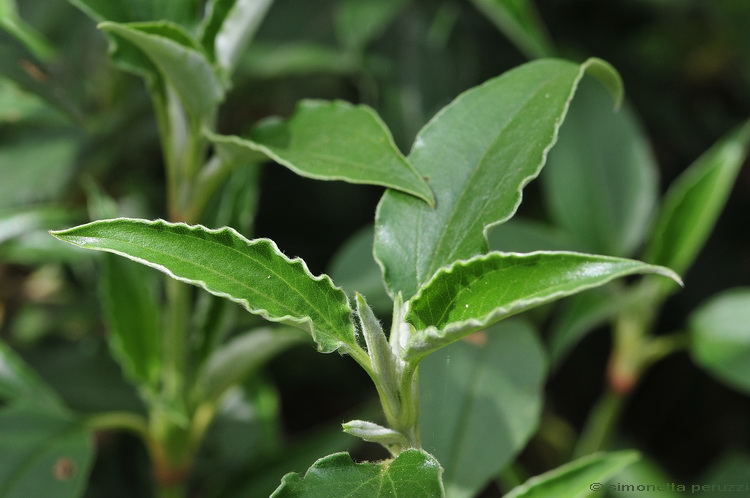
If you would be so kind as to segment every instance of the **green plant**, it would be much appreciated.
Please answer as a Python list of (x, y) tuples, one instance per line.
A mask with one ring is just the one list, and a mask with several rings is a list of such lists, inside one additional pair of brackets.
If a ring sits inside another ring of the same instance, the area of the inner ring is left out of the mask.
[[(607, 64), (593, 59), (581, 65), (547, 59), (522, 66), (461, 95), (441, 112), (420, 132), (408, 157), (400, 155), (386, 129), (370, 109), (340, 103), (306, 102), (289, 121), (261, 123), (249, 139), (210, 135), (222, 157), (256, 157), (259, 152), (305, 175), (389, 186), (376, 214), (374, 254), (383, 271), (385, 285), (394, 302), (390, 335), (386, 336), (363, 296), (355, 293), (353, 309), (345, 293), (326, 276), (314, 277), (300, 259), (288, 259), (269, 239), (248, 240), (230, 228), (211, 230), (199, 225), (122, 218), (98, 221), (52, 234), (80, 247), (118, 254), (160, 270), (178, 280), (200, 286), (214, 294), (235, 301), (254, 314), (308, 331), (321, 352), (339, 351), (352, 357), (368, 374), (375, 385), (387, 426), (359, 420), (344, 424), (345, 432), (385, 446), (394, 460), (363, 468), (339, 453), (318, 461), (304, 479), (290, 473), (275, 494), (279, 496), (350, 492), (365, 485), (381, 490), (387, 481), (399, 496), (419, 491), (426, 496), (443, 494), (438, 461), (421, 449), (417, 371), (424, 357), (477, 331), (525, 310), (637, 273), (657, 273), (680, 281), (671, 270), (631, 260), (569, 252), (536, 252), (528, 254), (488, 252), (485, 230), (510, 218), (518, 207), (522, 188), (539, 173), (581, 77), (587, 72), (594, 74), (619, 97), (619, 78)], [(358, 474), (341, 483), (341, 474)]]

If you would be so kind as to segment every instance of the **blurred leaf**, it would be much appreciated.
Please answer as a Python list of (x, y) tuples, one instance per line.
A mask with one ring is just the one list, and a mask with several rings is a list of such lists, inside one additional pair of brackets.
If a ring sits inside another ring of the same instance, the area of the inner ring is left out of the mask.
[(723, 292), (703, 304), (688, 317), (691, 342), (690, 351), (695, 361), (719, 379), (745, 392), (750, 394), (750, 288), (735, 288)]
[(353, 235), (341, 245), (332, 258), (328, 273), (334, 281), (346, 291), (352, 299), (356, 291), (367, 297), (368, 303), (373, 309), (387, 314), (391, 312), (392, 302), (384, 288), (380, 269), (372, 256), (373, 240), (373, 227), (368, 225)]
[(103, 22), (99, 28), (122, 37), (140, 49), (158, 70), (160, 75), (179, 96), (182, 104), (195, 123), (202, 123), (207, 119), (212, 119), (216, 109), (224, 97), (224, 90), (216, 72), (204, 54), (197, 49), (189, 35), (180, 36), (177, 27), (164, 22), (125, 25), (111, 22)]
[(408, 4), (410, 0), (382, 0), (375, 2), (367, 0), (344, 0), (338, 4), (335, 16), (335, 29), (339, 41), (348, 48), (356, 50), (361, 50), (370, 42), (378, 37), (398, 14), (404, 6)]
[(338, 453), (321, 458), (307, 471), (304, 477), (294, 473), (287, 474), (279, 487), (271, 496), (275, 498), (291, 497), (320, 498), (329, 498), (333, 496), (345, 496), (353, 498), (402, 498), (412, 498), (418, 496), (440, 497), (445, 495), (440, 477), (442, 470), (438, 462), (426, 452), (415, 449), (407, 449), (394, 460), (388, 460), (378, 463), (354, 463), (348, 453)]
[(120, 218), (112, 220), (102, 220), (66, 230), (52, 233), (55, 237), (84, 248), (115, 253), (159, 270), (178, 280), (199, 286), (216, 295), (227, 298), (240, 304), (251, 313), (258, 314), (269, 320), (301, 328), (311, 333), (321, 352), (331, 352), (340, 348), (344, 354), (359, 351), (354, 334), (354, 326), (350, 318), (351, 311), (344, 291), (334, 286), (327, 276), (314, 277), (301, 259), (289, 259), (268, 239), (247, 240), (231, 228), (211, 230), (199, 225), (193, 226), (177, 223)]
[(568, 353), (588, 332), (605, 323), (622, 307), (622, 296), (617, 296), (606, 286), (599, 289), (594, 289), (572, 296), (565, 301), (564, 308), (553, 325), (549, 343), (550, 364), (554, 366), (559, 365)]
[(3, 341), (0, 341), (0, 398), (4, 401), (19, 401), (28, 404), (37, 404), (51, 408), (63, 406), (60, 398), (38, 375), (38, 374)]
[(44, 497), (74, 498), (83, 495), (93, 457), (93, 446), (90, 435), (83, 425), (61, 412), (38, 406), (15, 405), (0, 410), (0, 468), (0, 496), (11, 498)]
[(641, 484), (659, 486), (658, 495), (659, 498), (681, 498), (685, 496), (686, 492), (668, 488), (667, 483), (674, 483), (675, 479), (668, 474), (653, 460), (647, 457), (642, 458), (624, 468), (610, 479), (606, 495), (607, 497), (616, 498), (633, 498), (634, 494), (633, 490), (618, 488), (615, 484), (624, 483), (636, 485)]
[(465, 259), (488, 250), (485, 234), (489, 227), (503, 222), (514, 214), (520, 202), (522, 188), (541, 171), (547, 152), (555, 141), (558, 129), (566, 113), (568, 105), (583, 74), (598, 66), (615, 81), (618, 77), (612, 68), (602, 61), (591, 59), (582, 65), (556, 60), (544, 60), (525, 64), (462, 94), (433, 118), (419, 133), (408, 159), (428, 180), (437, 197), (437, 207), (433, 209), (395, 191), (387, 191), (379, 204), (376, 219), (375, 255), (381, 266), (391, 295), (401, 292), (406, 300), (441, 267), (459, 259)]
[(268, 120), (255, 128), (249, 140), (234, 136), (209, 135), (210, 139), (221, 148), (232, 148), (231, 155), (240, 156), (242, 148), (248, 150), (248, 161), (256, 160), (258, 151), (300, 175), (315, 179), (348, 181), (352, 183), (380, 185), (412, 194), (433, 205), (434, 197), (427, 183), (403, 156), (397, 148), (387, 127), (373, 110), (365, 106), (357, 106), (341, 101), (332, 102), (305, 100), (299, 103), (293, 116), (285, 122), (278, 120)]
[(648, 262), (668, 266), (678, 272), (683, 273), (690, 267), (712, 230), (717, 219), (725, 204), (740, 168), (746, 158), (750, 141), (750, 123), (749, 121), (721, 140), (698, 159), (670, 186), (657, 217), (649, 244), (643, 257)]
[(78, 146), (77, 138), (72, 134), (48, 132), (37, 132), (36, 136), (14, 136), (10, 134), (0, 141), (0, 208), (55, 200), (64, 190), (74, 173), (75, 157)]
[(453, 264), (438, 271), (411, 301), (410, 307), (405, 319), (418, 330), (410, 339), (405, 354), (410, 359), (418, 358), (503, 319), (531, 308), (595, 287), (603, 285), (617, 278), (635, 274), (654, 273), (668, 277), (680, 283), (679, 277), (667, 268), (648, 265), (639, 261), (603, 256), (561, 252), (540, 252), (524, 254), (494, 252)]
[(201, 381), (204, 385), (205, 393), (209, 399), (216, 399), (223, 394), (226, 390), (242, 381), (248, 376), (262, 367), (265, 363), (284, 350), (307, 340), (303, 333), (295, 329), (279, 328), (263, 328), (251, 331), (235, 337), (215, 351), (208, 359), (205, 372)]
[(107, 343), (116, 359), (129, 379), (138, 387), (154, 394), (158, 387), (161, 370), (162, 331), (161, 324), (162, 316), (154, 286), (153, 274), (140, 266), (113, 255), (107, 254), (104, 260), (101, 276), (101, 293), (109, 334)]
[(274, 0), (210, 0), (206, 8), (207, 13), (202, 30), (201, 40), (205, 49), (224, 71), (226, 76), (232, 72), (269, 8)]
[(96, 21), (135, 22), (166, 20), (181, 24), (186, 27), (190, 27), (196, 24), (200, 11), (200, 0), (68, 0)]
[(282, 44), (271, 44), (258, 41), (250, 47), (240, 63), (240, 69), (245, 75), (255, 79), (266, 78), (280, 78), (318, 73), (343, 74), (351, 74), (357, 69), (357, 65), (338, 49), (307, 41), (289, 42)]
[(74, 218), (74, 214), (64, 208), (50, 205), (37, 205), (20, 208), (15, 208), (0, 210), (0, 244), (6, 241), (30, 232), (37, 231), (46, 231), (57, 228), (65, 224), (71, 223)]
[(631, 256), (644, 240), (657, 199), (657, 166), (649, 145), (635, 118), (626, 106), (614, 113), (610, 97), (602, 86), (592, 81), (583, 81), (572, 104), (565, 123), (560, 130), (559, 141), (550, 153), (546, 170), (542, 179), (549, 214), (556, 224), (575, 238), (584, 251), (625, 257)]
[(59, 78), (51, 77), (51, 72), (49, 67), (32, 53), (27, 46), (5, 30), (0, 29), (0, 75), (11, 80), (30, 93), (38, 96), (62, 111), (70, 118), (74, 120), (80, 120), (82, 112), (77, 101), (71, 97), (71, 93), (65, 85), (61, 83)]
[(549, 39), (543, 24), (539, 17), (532, 0), (472, 0), (476, 7), (481, 11), (529, 58), (537, 58), (553, 56), (555, 51)]
[(443, 476), (447, 495), (454, 498), (476, 496), (492, 477), (509, 464), (536, 430), (542, 405), (545, 368), (544, 351), (532, 328), (520, 320), (512, 320), (476, 334), (426, 358), (420, 366), (420, 429), (425, 449), (435, 456), (445, 469)]
[(18, 14), (16, 0), (0, 0), (0, 27), (9, 32), (25, 45), (35, 56), (41, 60), (48, 60), (54, 53), (54, 49), (44, 37), (43, 35), (25, 22)]
[(534, 221), (520, 218), (513, 218), (502, 224), (491, 228), (488, 237), (489, 249), (505, 252), (520, 252), (524, 253), (542, 250), (553, 251), (583, 251), (582, 246), (567, 233), (557, 227)]
[(742, 491), (746, 491), (748, 486), (747, 480), (748, 470), (750, 467), (750, 456), (746, 453), (741, 453), (730, 450), (728, 454), (724, 455), (703, 474), (700, 479), (701, 486), (707, 486), (707, 489), (694, 490), (691, 485), (691, 494), (704, 498), (712, 498), (716, 496), (718, 490), (725, 491), (730, 494), (733, 490), (727, 486), (734, 486), (738, 487), (737, 492)]
[(631, 451), (621, 451), (617, 452), (591, 455), (569, 463), (533, 478), (504, 496), (507, 498), (581, 498), (593, 495), (599, 490), (606, 489), (606, 481), (619, 471), (639, 459), (638, 453)]

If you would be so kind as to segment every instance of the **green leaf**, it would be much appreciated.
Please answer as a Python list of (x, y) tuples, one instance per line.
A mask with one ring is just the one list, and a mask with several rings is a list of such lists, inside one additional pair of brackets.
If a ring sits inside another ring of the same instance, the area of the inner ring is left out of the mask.
[(201, 379), (206, 396), (212, 399), (216, 399), (232, 386), (237, 384), (264, 365), (269, 360), (282, 351), (305, 340), (304, 334), (295, 329), (277, 328), (261, 328), (238, 336), (232, 339), (211, 354), (207, 361), (206, 370)]
[(234, 69), (239, 59), (258, 28), (273, 0), (211, 0), (206, 7), (207, 13), (202, 30), (201, 42), (208, 53), (213, 54), (213, 58), (228, 76)]
[(251, 45), (239, 64), (242, 73), (255, 79), (268, 78), (279, 78), (320, 73), (340, 75), (348, 75), (356, 73), (359, 67), (352, 58), (345, 55), (340, 50), (320, 44), (312, 43), (308, 41), (288, 42), (281, 44), (264, 43), (257, 41)]
[(449, 267), (442, 269), (419, 292), (412, 300), (405, 319), (418, 330), (412, 337), (405, 353), (407, 359), (415, 359), (455, 341), (468, 334), (515, 314), (609, 282), (623, 276), (645, 273), (654, 273), (669, 277), (680, 283), (680, 278), (669, 269), (646, 264), (638, 261), (604, 256), (565, 252), (539, 252), (524, 254), (494, 252), (464, 261), (459, 261)]
[(185, 32), (182, 36), (177, 26), (164, 22), (126, 25), (109, 22), (100, 23), (100, 28), (109, 33), (114, 34), (126, 40), (142, 51), (158, 70), (160, 75), (177, 94), (185, 109), (196, 123), (201, 123), (214, 116), (216, 109), (224, 97), (224, 89), (216, 72), (204, 53), (198, 50), (196, 43)]
[(153, 275), (142, 267), (112, 255), (105, 255), (101, 277), (101, 285), (103, 304), (109, 335), (107, 343), (114, 357), (122, 367), (125, 374), (135, 385), (149, 392), (156, 393), (161, 372), (161, 357), (162, 343), (161, 314), (154, 287)]
[(96, 21), (133, 22), (141, 22), (165, 20), (181, 24), (185, 27), (190, 27), (197, 22), (197, 17), (201, 10), (199, 6), (199, 0), (68, 0)]
[(362, 50), (369, 42), (374, 40), (386, 29), (388, 25), (408, 2), (407, 0), (382, 0), (375, 2), (363, 0), (345, 0), (339, 3), (335, 18), (335, 26), (337, 37), (341, 43), (349, 49)]
[(0, 411), (0, 492), (0, 496), (11, 498), (40, 497), (73, 498), (83, 495), (93, 457), (93, 446), (91, 437), (82, 425), (60, 411), (38, 406), (15, 405)]
[(22, 358), (3, 341), (0, 341), (0, 399), (7, 401), (21, 401), (27, 403), (33, 403), (48, 407), (60, 407), (62, 403), (59, 397), (36, 373), (33, 369), (24, 362)]
[(41, 60), (49, 60), (54, 54), (54, 49), (41, 33), (28, 24), (19, 16), (16, 1), (14, 0), (0, 0), (0, 27), (6, 30), (24, 44), (35, 56)]
[(333, 496), (356, 498), (386, 498), (440, 497), (445, 495), (440, 477), (442, 470), (438, 462), (430, 455), (423, 451), (415, 449), (408, 449), (400, 454), (395, 460), (388, 460), (378, 463), (354, 463), (348, 453), (338, 453), (324, 457), (316, 461), (303, 477), (294, 473), (287, 474), (279, 487), (271, 496), (275, 498), (300, 497), (309, 498), (329, 498)]
[(21, 208), (13, 208), (5, 210), (0, 210), (0, 244), (9, 240), (31, 232), (42, 230), (49, 230), (71, 222), (74, 218), (74, 214), (61, 207), (49, 205), (37, 205)]
[(476, 496), (492, 477), (507, 465), (524, 446), (536, 429), (542, 408), (545, 367), (544, 351), (533, 329), (522, 320), (510, 320), (472, 336), (471, 340), (461, 341), (426, 358), (420, 366), (420, 426), (424, 448), (438, 459), (445, 470), (443, 474), (447, 495), (455, 498)]
[(332, 258), (328, 273), (334, 281), (344, 289), (352, 299), (356, 291), (367, 297), (368, 303), (376, 312), (391, 313), (393, 302), (384, 290), (380, 269), (372, 257), (373, 237), (373, 227), (370, 224), (354, 234), (340, 246)]
[(512, 490), (504, 498), (580, 498), (593, 495), (598, 491), (606, 489), (607, 480), (625, 467), (639, 459), (638, 453), (633, 451), (621, 451), (604, 454), (594, 454), (564, 465), (538, 476), (532, 478), (524, 484)]
[(750, 288), (746, 287), (724, 291), (699, 307), (689, 316), (690, 347), (691, 355), (696, 362), (720, 380), (747, 393), (750, 393)]
[(545, 174), (542, 179), (548, 212), (557, 225), (575, 238), (584, 251), (625, 257), (631, 255), (642, 243), (647, 233), (657, 199), (657, 164), (644, 134), (634, 116), (627, 107), (613, 111), (610, 97), (602, 86), (592, 81), (583, 81), (559, 134), (559, 141), (550, 153)]
[(248, 240), (231, 228), (211, 230), (201, 226), (189, 226), (185, 224), (122, 218), (98, 221), (51, 234), (62, 240), (84, 248), (115, 253), (159, 270), (178, 280), (199, 286), (212, 293), (241, 304), (244, 308), (269, 320), (295, 326), (310, 332), (322, 352), (330, 352), (340, 348), (347, 353), (360, 349), (356, 343), (350, 308), (345, 293), (339, 288), (335, 287), (328, 276), (313, 277), (301, 259), (290, 259), (281, 253), (273, 241), (266, 239)]
[(429, 204), (434, 206), (434, 197), (427, 183), (398, 150), (386, 126), (371, 108), (361, 105), (356, 106), (343, 101), (330, 102), (311, 100), (299, 102), (295, 113), (288, 121), (268, 120), (254, 130), (251, 139), (229, 136), (208, 135), (213, 142), (223, 148), (231, 148), (236, 157), (246, 150), (250, 160), (256, 160), (258, 151), (302, 176), (325, 180), (342, 180), (359, 184), (381, 185), (417, 196)]
[(23, 204), (53, 201), (60, 196), (75, 173), (74, 169), (78, 143), (74, 136), (65, 134), (37, 131), (34, 136), (14, 136), (8, 132), (0, 141), (0, 176), (3, 180), (0, 184), (0, 207), (17, 207)]
[(543, 60), (525, 64), (462, 94), (433, 118), (420, 132), (408, 159), (428, 180), (437, 197), (435, 210), (397, 192), (387, 190), (378, 207), (376, 221), (375, 255), (383, 270), (386, 283), (391, 295), (401, 292), (406, 300), (442, 266), (486, 252), (488, 248), (486, 233), (489, 228), (511, 218), (520, 203), (522, 188), (539, 174), (580, 79), (585, 72), (597, 68), (607, 68), (613, 80), (618, 80), (615, 71), (603, 61), (592, 59), (582, 65), (556, 60)]
[(683, 274), (693, 262), (709, 235), (719, 215), (725, 204), (740, 168), (746, 158), (750, 144), (750, 122), (747, 122), (720, 141), (693, 163), (670, 187), (666, 195), (654, 226), (649, 245), (646, 250), (643, 259), (651, 263), (668, 266)]
[(539, 17), (532, 0), (472, 0), (476, 7), (483, 12), (528, 58), (535, 58), (552, 56), (555, 51), (549, 39), (545, 29)]
[(517, 217), (507, 221), (501, 225), (492, 228), (488, 236), (489, 249), (505, 252), (531, 252), (540, 250), (557, 251), (583, 251), (581, 245), (569, 234), (560, 228), (543, 223)]

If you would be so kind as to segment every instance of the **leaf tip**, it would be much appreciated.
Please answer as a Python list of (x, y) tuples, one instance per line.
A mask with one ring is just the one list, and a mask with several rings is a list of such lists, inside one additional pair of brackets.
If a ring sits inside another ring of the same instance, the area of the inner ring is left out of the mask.
[(583, 71), (599, 80), (610, 93), (614, 100), (614, 109), (619, 111), (624, 99), (624, 85), (621, 77), (618, 71), (610, 64), (602, 59), (592, 57), (585, 61), (582, 66)]

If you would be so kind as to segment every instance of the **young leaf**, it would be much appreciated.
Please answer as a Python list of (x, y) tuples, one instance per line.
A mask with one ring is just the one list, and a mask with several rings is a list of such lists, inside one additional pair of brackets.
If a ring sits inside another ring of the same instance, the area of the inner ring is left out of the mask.
[(286, 474), (279, 487), (271, 496), (275, 498), (329, 498), (333, 496), (344, 496), (354, 498), (386, 498), (441, 497), (445, 495), (441, 479), (442, 470), (438, 462), (431, 455), (421, 450), (409, 449), (402, 452), (396, 459), (375, 463), (354, 463), (348, 453), (338, 453), (321, 458), (313, 464), (303, 477), (295, 473)]
[(592, 59), (581, 65), (558, 60), (542, 60), (523, 65), (462, 94), (433, 118), (418, 135), (408, 160), (427, 178), (437, 195), (436, 208), (432, 209), (398, 192), (387, 190), (378, 207), (376, 221), (375, 255), (383, 270), (386, 283), (391, 295), (401, 292), (406, 301), (441, 267), (460, 259), (465, 259), (487, 251), (486, 230), (512, 217), (520, 202), (522, 188), (539, 174), (549, 150), (555, 142), (558, 130), (579, 81), (585, 72), (594, 72), (607, 80), (610, 86), (617, 87), (619, 80), (613, 69), (603, 61)]
[(548, 212), (557, 225), (575, 238), (584, 251), (626, 257), (643, 243), (657, 199), (657, 164), (644, 134), (634, 116), (626, 106), (617, 112), (613, 111), (611, 101), (604, 88), (595, 81), (583, 81), (561, 129), (558, 142), (550, 153), (544, 175), (541, 179)]
[(750, 287), (733, 289), (723, 292), (698, 308), (689, 318), (689, 328), (691, 341), (690, 348), (692, 356), (697, 363), (721, 380), (745, 392), (750, 393)]
[(90, 434), (80, 423), (58, 410), (51, 410), (47, 407), (23, 405), (16, 405), (0, 410), (0, 495), (4, 497), (48, 497), (73, 498), (82, 496), (93, 459), (93, 446)]
[(639, 459), (639, 454), (633, 451), (622, 451), (605, 454), (594, 454), (564, 465), (538, 476), (532, 478), (524, 484), (512, 490), (504, 498), (581, 498), (586, 497), (606, 488), (606, 482), (619, 471)]
[(180, 223), (121, 218), (98, 221), (51, 234), (58, 238), (84, 248), (115, 253), (159, 270), (178, 280), (199, 286), (216, 295), (227, 298), (242, 305), (246, 309), (267, 319), (301, 328), (310, 332), (322, 352), (330, 352), (340, 348), (345, 352), (358, 351), (349, 303), (343, 291), (333, 285), (327, 276), (313, 277), (302, 260), (289, 258), (282, 254), (273, 242), (267, 239), (247, 240), (231, 228), (211, 230), (201, 226), (190, 226)]
[(649, 244), (642, 259), (655, 264), (667, 266), (681, 273), (685, 272), (692, 263), (708, 237), (728, 197), (737, 175), (747, 155), (750, 144), (750, 122), (747, 122), (716, 144), (692, 164), (672, 185), (666, 195), (655, 224)]
[(548, 57), (554, 55), (554, 50), (543, 25), (536, 11), (532, 0), (472, 0), (476, 7), (484, 13), (527, 57), (532, 58)]
[(420, 397), (420, 429), (424, 448), (436, 457), (445, 470), (443, 475), (447, 495), (455, 498), (477, 496), (491, 478), (506, 466), (524, 446), (536, 429), (542, 406), (545, 369), (544, 351), (533, 329), (522, 320), (509, 320), (477, 334), (477, 340), (459, 342), (431, 355), (419, 365)]
[(203, 25), (201, 38), (204, 48), (227, 74), (231, 73), (243, 52), (274, 0), (211, 0), (206, 8), (208, 13)]
[(36, 373), (33, 369), (26, 364), (20, 356), (7, 345), (4, 341), (0, 340), (0, 401), (16, 401), (39, 404), (48, 407), (57, 407), (62, 405), (61, 399)]
[(213, 117), (216, 108), (224, 98), (224, 89), (215, 70), (196, 44), (186, 32), (182, 35), (178, 26), (163, 22), (125, 25), (109, 22), (100, 23), (100, 29), (121, 37), (140, 49), (157, 69), (160, 75), (179, 96), (184, 107), (196, 123), (202, 123), (205, 119)]
[(330, 102), (307, 100), (299, 103), (294, 115), (286, 122), (275, 120), (265, 122), (254, 130), (249, 140), (234, 136), (209, 135), (210, 139), (221, 148), (231, 148), (234, 156), (239, 156), (244, 149), (251, 159), (256, 159), (259, 152), (305, 177), (326, 180), (343, 180), (353, 183), (379, 185), (399, 190), (418, 197), (432, 206), (435, 198), (426, 182), (398, 150), (388, 129), (373, 110), (363, 105), (356, 106), (343, 101)]
[(604, 256), (565, 252), (539, 252), (524, 254), (493, 252), (454, 264), (439, 271), (419, 292), (412, 300), (405, 319), (419, 331), (412, 336), (405, 354), (407, 359), (416, 359), (473, 332), (520, 312), (609, 282), (617, 278), (635, 274), (654, 273), (669, 277), (680, 283), (679, 277), (667, 268), (649, 265), (638, 261)]

